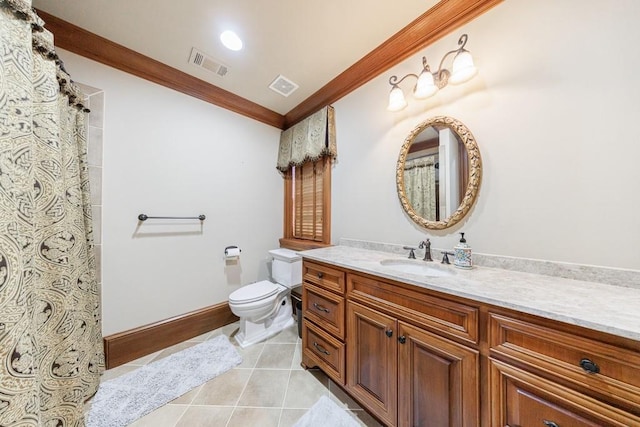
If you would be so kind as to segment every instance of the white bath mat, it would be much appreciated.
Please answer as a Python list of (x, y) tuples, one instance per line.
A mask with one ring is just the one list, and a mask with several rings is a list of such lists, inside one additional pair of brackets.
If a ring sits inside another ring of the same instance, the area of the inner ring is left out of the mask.
[(292, 427), (360, 427), (360, 424), (349, 414), (348, 410), (342, 408), (335, 403), (327, 396), (322, 396)]
[(87, 418), (87, 427), (116, 427), (127, 426), (132, 422), (241, 363), (242, 358), (226, 337), (222, 335), (196, 345), (101, 384), (92, 402), (90, 411)]

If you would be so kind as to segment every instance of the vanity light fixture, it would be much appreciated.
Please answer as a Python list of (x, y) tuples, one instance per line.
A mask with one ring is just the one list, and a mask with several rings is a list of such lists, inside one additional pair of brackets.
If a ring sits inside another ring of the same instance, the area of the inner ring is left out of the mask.
[[(462, 83), (469, 80), (477, 73), (477, 69), (474, 65), (470, 52), (464, 49), (468, 38), (467, 34), (463, 34), (458, 41), (458, 49), (446, 53), (440, 63), (438, 70), (432, 73), (425, 57), (422, 58), (423, 68), (419, 76), (411, 73), (404, 76), (400, 79), (394, 75), (390, 77), (389, 83), (392, 87), (389, 97), (389, 102), (387, 110), (395, 112), (403, 109), (408, 105), (402, 89), (400, 89), (399, 84), (408, 77), (415, 77), (417, 81), (413, 91), (414, 98), (419, 99), (425, 99), (433, 95), (449, 83), (456, 84)], [(446, 58), (453, 53), (456, 54), (453, 60), (452, 71), (442, 67)]]

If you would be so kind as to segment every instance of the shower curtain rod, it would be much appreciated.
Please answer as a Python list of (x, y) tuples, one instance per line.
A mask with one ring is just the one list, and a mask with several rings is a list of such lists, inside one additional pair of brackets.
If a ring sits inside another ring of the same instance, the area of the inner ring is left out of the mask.
[(159, 216), (149, 216), (145, 214), (139, 214), (138, 216), (138, 220), (141, 221), (145, 221), (148, 219), (197, 219), (201, 221), (204, 221), (207, 217), (203, 214), (202, 214), (196, 217), (181, 217)]

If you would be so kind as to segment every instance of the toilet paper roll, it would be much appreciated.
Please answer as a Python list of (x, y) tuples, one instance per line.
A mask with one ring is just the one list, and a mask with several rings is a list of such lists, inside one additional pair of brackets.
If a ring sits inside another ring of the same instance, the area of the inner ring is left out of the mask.
[(229, 247), (225, 249), (225, 258), (230, 259), (236, 259), (239, 257), (241, 250), (237, 247)]

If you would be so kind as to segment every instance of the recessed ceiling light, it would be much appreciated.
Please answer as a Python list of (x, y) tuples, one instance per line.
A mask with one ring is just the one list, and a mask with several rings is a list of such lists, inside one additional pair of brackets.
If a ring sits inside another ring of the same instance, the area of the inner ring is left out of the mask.
[(220, 39), (224, 46), (233, 51), (238, 51), (242, 49), (243, 45), (242, 41), (237, 34), (232, 31), (228, 30), (220, 34)]

